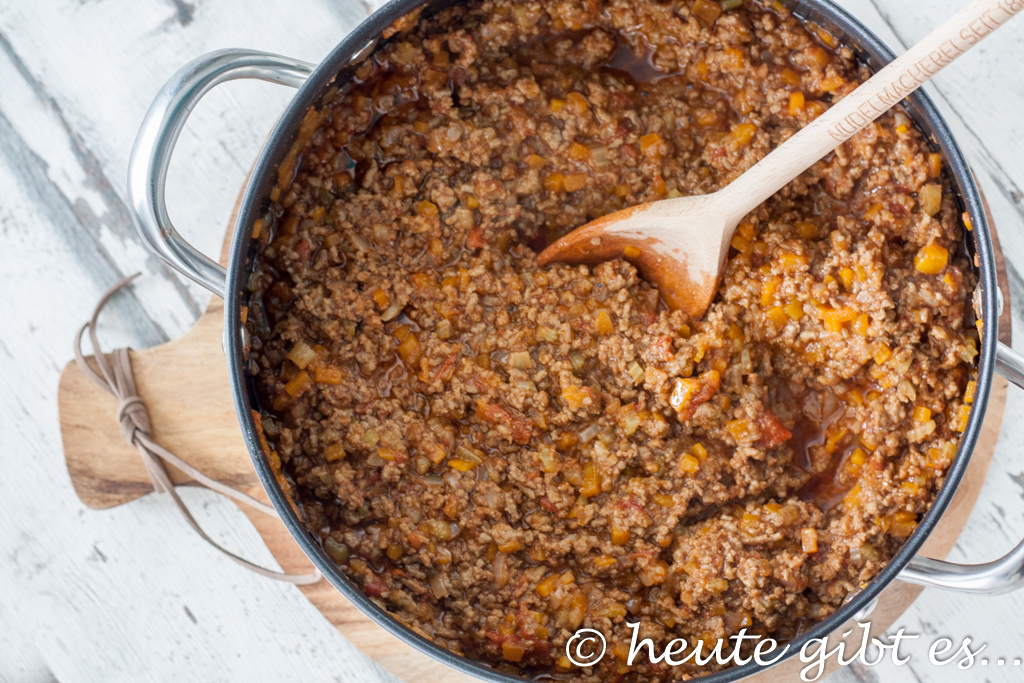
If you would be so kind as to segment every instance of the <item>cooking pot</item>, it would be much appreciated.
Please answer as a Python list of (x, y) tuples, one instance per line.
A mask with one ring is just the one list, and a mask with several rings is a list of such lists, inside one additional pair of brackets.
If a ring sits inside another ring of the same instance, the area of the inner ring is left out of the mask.
[[(256, 395), (247, 363), (248, 334), (239, 317), (250, 293), (246, 286), (257, 246), (251, 235), (253, 222), (267, 211), (269, 193), (277, 178), (277, 169), (296, 139), (300, 121), (309, 107), (318, 105), (327, 90), (346, 87), (356, 66), (387, 41), (382, 32), (395, 21), (421, 6), (426, 14), (451, 5), (454, 0), (393, 0), (357, 27), (318, 65), (257, 51), (223, 50), (204, 55), (181, 68), (163, 87), (144, 119), (129, 162), (129, 201), (137, 228), (146, 244), (170, 265), (225, 299), (224, 347), (238, 419), (258, 476), (285, 525), (308, 557), (341, 593), (382, 627), (416, 649), (460, 671), (490, 681), (522, 680), (483, 664), (451, 653), (405, 626), (363, 594), (322, 549), (318, 538), (311, 534), (279, 484), (261, 445), (252, 413)], [(960, 565), (921, 557), (916, 554), (948, 506), (966, 470), (980, 432), (996, 371), (1024, 389), (1024, 358), (998, 342), (998, 319), (1002, 304), (997, 285), (992, 243), (981, 196), (965, 158), (930, 98), (918, 90), (903, 105), (943, 157), (960, 211), (968, 211), (974, 229), (966, 234), (966, 248), (973, 258), (979, 281), (974, 302), (983, 324), (976, 397), (954, 461), (932, 507), (902, 548), (876, 578), (835, 613), (797, 637), (786, 654), (792, 657), (809, 639), (825, 637), (850, 618), (868, 615), (885, 586), (894, 580), (982, 595), (1002, 594), (1024, 586), (1024, 541), (1002, 559), (979, 565)], [(173, 147), (190, 111), (206, 92), (221, 82), (244, 78), (265, 80), (297, 88), (297, 92), (273, 130), (248, 181), (240, 207), (226, 269), (185, 242), (174, 229), (165, 205), (164, 182)], [(856, 51), (862, 62), (877, 71), (895, 56), (855, 18), (828, 0), (782, 0), (797, 16), (820, 25)], [(706, 683), (735, 681), (760, 670), (753, 663), (704, 676)]]

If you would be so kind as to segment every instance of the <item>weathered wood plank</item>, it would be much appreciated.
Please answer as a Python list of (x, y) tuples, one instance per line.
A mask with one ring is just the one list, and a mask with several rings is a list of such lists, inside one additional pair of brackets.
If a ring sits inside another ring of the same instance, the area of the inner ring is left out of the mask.
[[(103, 287), (122, 274), (142, 268), (148, 276), (112, 309), (101, 327), (108, 344), (146, 346), (184, 333), (209, 297), (202, 289), (169, 274), (143, 251), (127, 222), (123, 197), (128, 151), (151, 97), (173, 70), (194, 56), (218, 47), (249, 46), (317, 61), (380, 0), (103, 0), (39, 0), (0, 4), (0, 275), (5, 289), (0, 305), (0, 464), (9, 475), (0, 479), (4, 524), (0, 526), (0, 573), (8, 590), (0, 592), (0, 628), (7, 638), (0, 650), (0, 680), (164, 680), (176, 676), (198, 680), (287, 679), (374, 681), (382, 678), (318, 616), (295, 590), (250, 577), (206, 548), (161, 500), (145, 500), (101, 514), (81, 509), (62, 469), (54, 399), (59, 368), (70, 357), (69, 338)], [(935, 81), (949, 118), (987, 193), (1002, 234), (1014, 298), (1021, 302), (1024, 259), (1021, 200), (1024, 172), (1019, 113), (1024, 107), (1024, 71), (1018, 68), (1024, 25), (1018, 19)], [(171, 169), (169, 208), (181, 232), (200, 249), (214, 254), (232, 201), (270, 126), (291, 93), (268, 84), (230, 83), (207, 96), (187, 126)], [(1024, 595), (981, 600), (927, 590), (910, 611), (906, 627), (929, 634), (913, 645), (914, 664), (842, 671), (834, 680), (943, 681), (1019, 680), (1019, 670), (995, 667), (995, 656), (1014, 657), (1024, 631), (1015, 617), (1024, 607)], [(1024, 479), (1014, 451), (1024, 437), (1024, 398), (1011, 389), (1003, 436), (983, 497), (953, 557), (967, 562), (991, 559), (1024, 535)], [(963, 1), (842, 0), (891, 42), (898, 35), (911, 43), (955, 10)], [(185, 493), (218, 540), (259, 561), (272, 562), (250, 525), (234, 506), (200, 491)], [(965, 672), (934, 668), (926, 662), (927, 642), (939, 634), (988, 641), (993, 663)]]
[[(205, 305), (207, 294), (169, 274), (143, 251), (126, 217), (123, 180), (132, 137), (152, 95), (171, 71), (196, 54), (228, 44), (255, 45), (316, 60), (366, 12), (355, 5), (332, 9), (311, 1), (299, 10), (316, 14), (318, 41), (297, 23), (283, 20), (298, 7), (271, 3), (199, 3), (191, 13), (188, 4), (156, 2), (47, 2), (0, 6), (0, 204), (0, 269), (4, 285), (0, 331), (0, 460), (9, 474), (0, 484), (5, 520), (0, 531), (0, 572), (4, 577), (0, 614), (5, 641), (0, 658), (0, 678), (20, 681), (75, 680), (166, 680), (173, 675), (198, 680), (314, 680), (377, 681), (390, 679), (344, 641), (294, 589), (247, 575), (204, 546), (164, 502), (153, 498), (111, 513), (86, 514), (75, 497), (62, 466), (53, 399), (59, 367), (69, 358), (71, 337), (104, 287), (125, 272), (147, 271), (134, 296), (122, 297), (100, 328), (108, 344), (146, 346), (181, 334)], [(175, 162), (172, 210), (184, 233), (202, 248), (216, 249), (233, 198), (265, 134), (289, 93), (244, 83), (203, 104)], [(184, 494), (215, 538), (251, 558), (274, 565), (251, 525), (234, 506), (206, 493), (189, 491)]]

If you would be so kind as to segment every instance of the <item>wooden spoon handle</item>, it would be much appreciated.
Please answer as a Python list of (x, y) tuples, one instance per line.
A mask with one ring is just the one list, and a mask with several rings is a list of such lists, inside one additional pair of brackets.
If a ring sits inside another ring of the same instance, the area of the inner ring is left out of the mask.
[(976, 0), (938, 28), (777, 148), (725, 189), (734, 218), (728, 225), (735, 225), (745, 216), (808, 168), (898, 103), (1024, 8), (1024, 0)]

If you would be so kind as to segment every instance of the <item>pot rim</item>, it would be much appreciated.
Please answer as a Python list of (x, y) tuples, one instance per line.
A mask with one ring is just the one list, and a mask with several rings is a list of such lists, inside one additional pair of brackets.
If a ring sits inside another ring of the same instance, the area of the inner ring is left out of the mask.
[[(292, 502), (283, 491), (263, 451), (251, 411), (254, 401), (244, 351), (245, 328), (239, 324), (245, 284), (253, 259), (251, 232), (248, 228), (265, 209), (268, 192), (276, 176), (276, 168), (295, 140), (298, 123), (309, 107), (317, 103), (344, 68), (359, 61), (377, 47), (383, 30), (405, 14), (419, 7), (431, 4), (431, 0), (391, 0), (347, 35), (317, 67), (293, 98), (268, 137), (248, 181), (235, 225), (229, 256), (225, 309), (225, 348), (233, 400), (246, 444), (261, 483), (288, 530), (310, 560), (342, 595), (380, 626), (406, 644), (460, 672), (496, 683), (529, 680), (519, 676), (503, 673), (484, 663), (454, 654), (405, 625), (365, 595), (324, 552), (319, 541), (306, 528)], [(992, 385), (998, 334), (998, 316), (996, 272), (987, 214), (972, 171), (941, 114), (927, 93), (920, 89), (901, 102), (918, 126), (931, 135), (930, 144), (942, 153), (960, 210), (969, 212), (974, 230), (967, 234), (967, 248), (978, 259), (980, 276), (976, 291), (984, 327), (978, 367), (978, 389), (966, 428), (961, 437), (955, 460), (938, 495), (913, 534), (878, 575), (836, 612), (789, 642), (789, 651), (774, 666), (794, 657), (810, 640), (827, 636), (870, 605), (917, 553), (954, 497), (968, 465), (982, 427)], [(842, 42), (856, 51), (859, 59), (875, 71), (895, 57), (891, 50), (851, 14), (830, 0), (783, 0), (799, 18), (817, 23), (845, 38)], [(704, 683), (726, 683), (739, 680), (767, 668), (753, 662), (699, 677)], [(450, 0), (439, 0), (438, 5), (455, 4)]]

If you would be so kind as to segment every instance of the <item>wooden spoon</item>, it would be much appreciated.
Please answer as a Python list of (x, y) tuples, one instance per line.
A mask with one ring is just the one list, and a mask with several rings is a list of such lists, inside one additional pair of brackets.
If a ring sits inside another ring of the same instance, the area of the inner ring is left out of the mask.
[(708, 195), (667, 199), (635, 206), (602, 217), (582, 226), (549, 246), (537, 257), (541, 266), (556, 262), (592, 264), (622, 256), (636, 265), (645, 279), (657, 286), (668, 305), (695, 318), (702, 317), (714, 297), (734, 231), (743, 218), (813, 164), (868, 125), (1021, 10), (1024, 0), (976, 0), (797, 133), (722, 190)]

